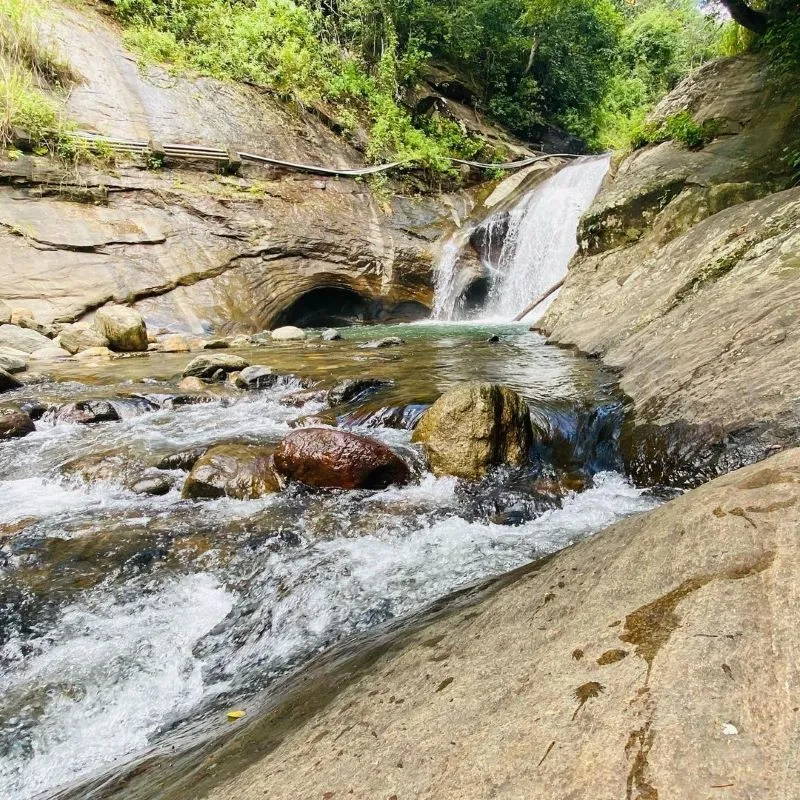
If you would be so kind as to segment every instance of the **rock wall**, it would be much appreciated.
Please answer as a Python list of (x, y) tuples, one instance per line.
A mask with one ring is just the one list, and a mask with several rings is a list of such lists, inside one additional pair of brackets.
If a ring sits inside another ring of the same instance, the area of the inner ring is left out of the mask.
[(758, 459), (779, 447), (800, 442), (800, 188), (792, 188), (786, 152), (800, 147), (800, 100), (794, 87), (780, 86), (757, 56), (712, 62), (678, 87), (654, 112), (654, 119), (688, 109), (698, 122), (715, 121), (718, 133), (712, 144), (693, 152), (671, 141), (636, 151), (619, 163), (581, 223), (581, 250), (572, 263), (564, 289), (541, 323), (551, 342), (574, 346), (620, 369), (622, 389), (634, 400), (635, 421), (627, 431), (626, 447), (632, 472), (644, 481), (663, 480), (689, 485)]
[[(44, 158), (24, 157), (14, 161), (0, 160), (0, 297), (10, 306), (30, 309), (42, 321), (80, 319), (105, 302), (136, 303), (151, 326), (187, 330), (252, 331), (270, 327), (308, 291), (331, 288), (353, 292), (353, 300), (378, 318), (398, 313), (404, 318), (424, 313), (432, 300), (431, 270), (437, 237), (471, 204), (467, 196), (424, 197), (376, 196), (365, 183), (341, 179), (322, 179), (248, 165), (240, 178), (217, 175), (197, 163), (158, 172), (128, 162), (109, 169), (83, 167), (71, 171)], [(244, 147), (283, 159), (323, 165), (358, 166), (363, 156), (308, 111), (293, 110), (253, 88), (202, 78), (176, 77), (159, 68), (140, 68), (120, 42), (120, 32), (111, 20), (88, 7), (54, 6), (59, 12), (50, 34), (84, 79), (66, 98), (66, 111), (80, 128), (122, 138)]]

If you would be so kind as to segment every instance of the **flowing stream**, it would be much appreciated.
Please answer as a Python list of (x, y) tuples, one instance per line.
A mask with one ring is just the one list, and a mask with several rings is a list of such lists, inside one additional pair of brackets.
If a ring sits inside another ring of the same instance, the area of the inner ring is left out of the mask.
[[(654, 506), (653, 498), (630, 485), (620, 473), (616, 444), (622, 407), (610, 376), (575, 354), (549, 347), (524, 326), (419, 325), (346, 329), (344, 342), (322, 343), (319, 338), (236, 351), (253, 361), (329, 385), (343, 378), (367, 375), (394, 381), (384, 392), (337, 411), (340, 424), (382, 439), (415, 466), (416, 478), (410, 486), (375, 492), (310, 492), (297, 487), (256, 501), (180, 499), (181, 473), (172, 471), (176, 487), (160, 497), (134, 495), (113, 477), (86, 485), (62, 473), (65, 462), (113, 450), (151, 465), (181, 449), (223, 441), (275, 443), (304, 415), (332, 413), (318, 400), (296, 407), (285, 402), (300, 384), (290, 377), (272, 389), (250, 393), (219, 389), (211, 402), (181, 405), (177, 381), (189, 354), (120, 359), (101, 369), (77, 363), (58, 367), (60, 380), (32, 385), (3, 398), (13, 402), (110, 398), (123, 419), (91, 425), (55, 424), (45, 415), (29, 437), (0, 445), (0, 796), (9, 800), (48, 796), (103, 771), (119, 768), (200, 718), (210, 727), (228, 725), (223, 714), (265, 691), (276, 678), (344, 638), (415, 611), (459, 586), (506, 571), (582, 538), (624, 516)], [(525, 470), (501, 470), (475, 487), (429, 475), (411, 438), (408, 422), (447, 388), (468, 379), (494, 380), (516, 388), (529, 400), (544, 443)], [(367, 340), (392, 333), (407, 340), (403, 347), (376, 350)], [(500, 344), (486, 342), (496, 332)]]
[[(453, 234), (443, 246), (437, 265), (434, 317), (443, 320), (475, 318), (485, 321), (509, 321), (565, 276), (569, 262), (577, 250), (576, 234), (580, 217), (592, 202), (608, 169), (609, 156), (583, 158), (564, 166), (542, 183), (527, 191), (510, 211), (490, 216), (478, 225), (470, 221)], [(483, 276), (488, 288), (477, 308), (465, 308), (465, 294), (468, 284), (459, 277), (459, 261), (470, 240), (477, 232), (483, 242), (481, 249)], [(542, 315), (555, 295), (532, 312), (536, 318)]]

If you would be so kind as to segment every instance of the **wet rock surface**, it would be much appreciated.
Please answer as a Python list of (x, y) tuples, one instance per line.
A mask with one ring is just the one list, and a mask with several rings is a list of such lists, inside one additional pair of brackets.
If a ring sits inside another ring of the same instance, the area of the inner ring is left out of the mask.
[(17, 409), (7, 409), (0, 409), (0, 441), (10, 440), (23, 437), (35, 431), (35, 424), (29, 415), (24, 411)]
[[(276, 798), (293, 798), (355, 785), (365, 797), (389, 795), (449, 798), (526, 798), (551, 800), (554, 785), (564, 797), (714, 797), (725, 786), (747, 795), (782, 796), (790, 784), (782, 768), (796, 760), (793, 735), (798, 655), (793, 587), (800, 578), (795, 538), (800, 518), (800, 450), (795, 449), (692, 491), (657, 510), (616, 525), (556, 555), (497, 581), (493, 586), (458, 595), (429, 619), (363, 645), (358, 655), (338, 654), (286, 690), (262, 721), (240, 736), (236, 745), (250, 756), (225, 767), (202, 786), (209, 800), (254, 800), (266, 791)], [(513, 721), (515, 746), (509, 747), (509, 720)]]
[(47, 416), (52, 418), (55, 423), (89, 424), (121, 420), (117, 409), (107, 400), (86, 400), (62, 405), (50, 410)]
[(211, 447), (195, 462), (183, 486), (182, 497), (190, 499), (208, 499), (227, 497), (244, 500), (257, 498), (278, 491), (280, 487), (273, 469), (271, 448), (242, 444), (229, 444)]
[(278, 473), (287, 478), (315, 488), (362, 489), (381, 489), (393, 484), (402, 485), (410, 480), (410, 471), (408, 465), (385, 445), (375, 440), (344, 431), (310, 427), (297, 430), (286, 436), (275, 451), (275, 468)]
[(438, 475), (449, 475), (472, 480), (482, 477), (492, 467), (504, 464), (521, 465), (527, 458), (533, 437), (530, 413), (524, 400), (510, 389), (494, 384), (467, 384), (447, 392), (426, 411), (415, 428), (413, 441), (422, 444), (427, 454), (432, 471)]
[(328, 391), (327, 401), (330, 406), (337, 406), (364, 399), (369, 396), (391, 386), (393, 382), (380, 379), (363, 379), (356, 378), (343, 381)]
[(270, 368), (261, 366), (249, 366), (241, 370), (235, 378), (235, 384), (238, 388), (246, 390), (256, 390), (269, 388), (277, 383), (280, 378), (278, 374), (274, 373)]
[(20, 388), (23, 384), (6, 370), (0, 367), (0, 393), (2, 393)]

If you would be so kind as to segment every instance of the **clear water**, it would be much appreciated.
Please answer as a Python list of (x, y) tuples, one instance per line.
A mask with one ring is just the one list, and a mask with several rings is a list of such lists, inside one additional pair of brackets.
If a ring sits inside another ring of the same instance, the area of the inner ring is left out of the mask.
[[(132, 399), (122, 403), (124, 420), (92, 426), (46, 425), (21, 441), (0, 445), (0, 797), (16, 800), (46, 795), (100, 771), (119, 766), (171, 736), (185, 722), (243, 704), (280, 675), (348, 635), (414, 611), (463, 584), (503, 572), (576, 541), (625, 516), (652, 507), (654, 502), (609, 469), (594, 475), (589, 489), (543, 506), (515, 527), (497, 522), (497, 510), (533, 503), (529, 488), (502, 471), (480, 486), (466, 489), (450, 478), (437, 479), (423, 470), (413, 484), (380, 492), (312, 493), (297, 488), (256, 501), (183, 501), (177, 489), (162, 497), (139, 497), (112, 482), (87, 486), (62, 478), (59, 467), (76, 456), (118, 449), (149, 462), (186, 447), (232, 439), (266, 443), (279, 442), (294, 418), (321, 410), (320, 402), (293, 409), (279, 402), (294, 387), (289, 383), (259, 394), (225, 393), (212, 403), (143, 413)], [(240, 351), (255, 363), (266, 363), (330, 384), (342, 378), (366, 375), (394, 379), (394, 387), (370, 401), (373, 405), (429, 402), (450, 386), (467, 379), (493, 379), (519, 388), (539, 414), (568, 417), (581, 408), (614, 406), (614, 387), (596, 365), (551, 347), (523, 326), (410, 325), (391, 328), (347, 330), (345, 342), (308, 341)], [(8, 399), (170, 394), (189, 354), (122, 359), (103, 369), (77, 364), (60, 367), (62, 381), (29, 388)], [(409, 431), (372, 427), (362, 431), (383, 440), (414, 464), (421, 463)], [(384, 350), (362, 347), (371, 337), (400, 334), (408, 344)], [(495, 331), (503, 337), (498, 345), (485, 342)]]

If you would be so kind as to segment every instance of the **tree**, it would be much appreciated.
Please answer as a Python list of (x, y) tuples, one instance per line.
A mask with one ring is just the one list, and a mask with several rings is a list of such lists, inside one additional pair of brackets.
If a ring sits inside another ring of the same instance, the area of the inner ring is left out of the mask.
[(767, 14), (750, 6), (745, 0), (721, 0), (735, 22), (744, 27), (760, 35), (766, 34), (769, 25), (769, 18)]

